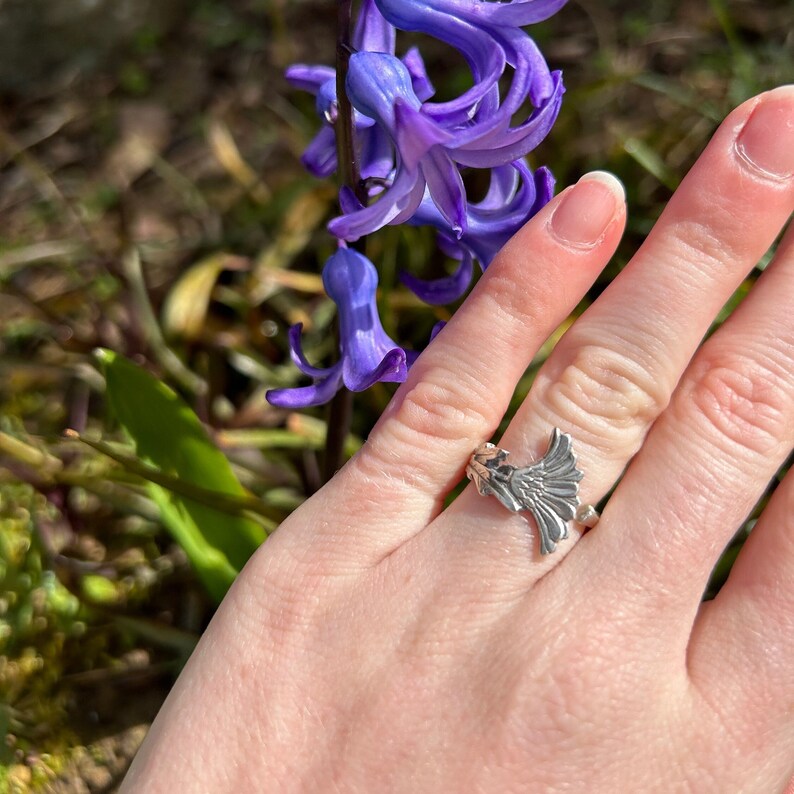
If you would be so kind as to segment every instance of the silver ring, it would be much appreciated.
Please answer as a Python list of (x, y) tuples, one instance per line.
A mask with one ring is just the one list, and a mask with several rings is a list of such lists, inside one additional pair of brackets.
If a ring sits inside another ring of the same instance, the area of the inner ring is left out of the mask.
[(542, 554), (552, 553), (556, 548), (557, 543), (568, 537), (568, 522), (573, 520), (587, 527), (594, 527), (600, 516), (592, 504), (581, 505), (578, 494), (583, 473), (576, 467), (576, 459), (572, 446), (572, 437), (554, 427), (546, 454), (540, 460), (524, 467), (517, 467), (505, 462), (510, 453), (487, 442), (479, 445), (472, 455), (466, 469), (466, 476), (474, 482), (480, 495), (493, 495), (512, 512), (529, 511), (535, 520), (540, 536), (540, 550)]

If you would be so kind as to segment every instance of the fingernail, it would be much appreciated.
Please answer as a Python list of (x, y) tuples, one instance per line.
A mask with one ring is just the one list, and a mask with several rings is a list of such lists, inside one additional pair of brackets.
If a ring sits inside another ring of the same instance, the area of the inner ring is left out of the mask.
[(620, 203), (625, 202), (625, 191), (619, 180), (611, 174), (603, 171), (594, 171), (584, 176), (561, 197), (561, 202), (555, 210), (550, 221), (550, 227), (554, 235), (566, 245), (578, 248), (592, 248), (601, 240), (617, 211)]
[(740, 157), (755, 170), (765, 176), (777, 180), (785, 180), (794, 175), (794, 86), (784, 86), (771, 92), (755, 107), (736, 140), (735, 148)]

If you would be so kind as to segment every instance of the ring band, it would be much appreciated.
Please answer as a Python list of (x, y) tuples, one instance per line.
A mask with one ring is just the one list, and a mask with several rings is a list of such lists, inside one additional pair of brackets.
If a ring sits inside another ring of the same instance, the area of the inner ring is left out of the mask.
[(517, 467), (505, 462), (510, 453), (487, 442), (479, 445), (472, 455), (466, 469), (466, 476), (474, 482), (481, 495), (493, 495), (512, 512), (529, 511), (534, 518), (540, 535), (540, 550), (542, 554), (552, 553), (556, 548), (557, 543), (568, 537), (568, 522), (573, 520), (587, 527), (594, 527), (600, 517), (594, 506), (580, 504), (578, 493), (583, 474), (576, 466), (576, 459), (572, 446), (572, 437), (554, 427), (546, 454), (540, 460), (525, 467)]

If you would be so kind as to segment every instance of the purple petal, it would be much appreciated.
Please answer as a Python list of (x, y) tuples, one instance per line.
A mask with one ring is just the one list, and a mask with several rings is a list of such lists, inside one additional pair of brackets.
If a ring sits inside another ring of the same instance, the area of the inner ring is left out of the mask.
[(520, 124), (514, 127), (507, 125), (500, 125), (500, 129), (495, 129), (476, 139), (472, 136), (465, 148), (473, 148), (482, 149), (508, 146), (526, 135), (526, 129), (536, 123), (537, 118), (551, 116), (551, 125), (556, 119), (565, 89), (560, 71), (555, 71), (551, 76), (551, 91), (541, 102), (537, 104), (535, 110)]
[(473, 106), (491, 92), (502, 73), (505, 65), (505, 55), (492, 36), (475, 22), (460, 17), (460, 0), (426, 0), (420, 3), (413, 0), (375, 0), (383, 16), (401, 30), (424, 32), (445, 42), (460, 50), (468, 62), (473, 74), (475, 85), (456, 100), (427, 108), (428, 115), (439, 116), (456, 115), (457, 121), (462, 122), (471, 115)]
[[(469, 209), (470, 221), (470, 232), (472, 236), (483, 235), (495, 224), (502, 227), (511, 227), (514, 232), (532, 215), (536, 199), (536, 183), (532, 172), (523, 160), (516, 160), (508, 166), (513, 172), (518, 180), (511, 195), (506, 195), (501, 205), (490, 208), (484, 208), (482, 204), (472, 204)], [(492, 173), (498, 170), (494, 169)]]
[(447, 324), (444, 320), (438, 322), (432, 327), (429, 342), (432, 342), (438, 334), (445, 326)]
[(285, 70), (285, 77), (292, 86), (316, 95), (322, 86), (330, 79), (335, 78), (335, 70), (329, 66), (317, 65), (295, 64)]
[(458, 169), (450, 158), (440, 146), (433, 146), (422, 159), (421, 167), (431, 198), (456, 236), (460, 237), (467, 225), (466, 214), (466, 194), (462, 178)]
[(425, 114), (445, 127), (451, 129), (470, 126), (478, 118), (483, 117), (487, 118), (499, 108), (499, 89), (496, 78), (488, 83), (482, 81), (459, 98), (442, 103), (425, 102), (422, 109)]
[(394, 108), (394, 137), (401, 160), (410, 169), (415, 169), (423, 157), (436, 145), (449, 143), (453, 138), (445, 130), (418, 110), (397, 99)]
[(387, 133), (381, 125), (376, 125), (371, 128), (361, 132), (361, 166), (360, 175), (362, 179), (374, 178), (385, 179), (390, 175), (394, 168), (394, 147)]
[(322, 405), (330, 400), (342, 385), (342, 367), (337, 365), (330, 370), (331, 375), (308, 386), (302, 387), (274, 389), (268, 390), (265, 396), (268, 402), (274, 406), (293, 409)]
[(467, 227), (458, 239), (451, 237), (449, 224), (427, 193), (418, 209), (408, 222), (412, 225), (431, 225), (439, 230), (438, 241), (439, 248), (448, 256), (461, 260), (466, 255), (473, 256), (483, 269), (487, 267), (501, 248), (553, 195), (554, 179), (547, 168), (541, 167), (534, 175), (523, 160), (517, 160), (510, 164), (493, 169), (491, 186), (485, 200), (477, 203), (469, 203), (466, 208)]
[(427, 73), (424, 61), (418, 48), (412, 46), (401, 59), (411, 75), (413, 89), (418, 98), (421, 102), (425, 102), (434, 95), (435, 90)]
[(302, 323), (298, 323), (293, 325), (289, 328), (288, 335), (291, 359), (302, 373), (314, 378), (323, 378), (329, 376), (331, 370), (327, 368), (319, 368), (315, 367), (308, 362), (303, 352), (301, 336), (302, 332)]
[[(448, 257), (457, 260), (461, 260), (465, 257), (465, 252), (461, 245), (460, 241), (456, 238), (449, 235), (443, 231), (439, 231), (437, 238), (437, 244), (441, 252)], [(436, 225), (438, 229), (439, 224), (425, 221), (422, 225)], [(436, 208), (436, 217), (441, 217)]]
[(481, 210), (502, 209), (515, 193), (519, 182), (519, 171), (510, 164), (493, 168), (490, 175), (490, 182), (488, 192), (483, 200), (472, 205)]
[[(529, 71), (529, 97), (534, 107), (539, 107), (551, 94), (554, 88), (553, 79), (547, 63), (540, 50), (532, 38), (523, 31), (517, 28), (498, 28), (496, 32), (500, 43), (504, 48), (509, 61), (516, 71), (525, 70)], [(514, 106), (516, 110), (523, 102), (523, 94)]]
[(393, 225), (398, 225), (407, 222), (414, 213), (421, 202), (426, 189), (426, 185), (423, 179), (418, 179), (410, 193), (402, 203), (402, 207), (400, 211), (389, 223)]
[(455, 133), (455, 147), (484, 149), (504, 146), (509, 142), (503, 139), (508, 132), (514, 115), (518, 112), (529, 95), (535, 108), (545, 106), (557, 86), (549, 72), (547, 66), (535, 44), (522, 31), (509, 31), (523, 36), (521, 51), (507, 95), (499, 107), (491, 112), (478, 114), (477, 122)]
[(556, 181), (550, 170), (547, 167), (543, 166), (536, 170), (534, 175), (535, 189), (536, 196), (532, 211), (532, 215), (536, 214), (539, 210), (549, 202), (554, 195), (554, 190)]
[(521, 125), (506, 132), (486, 148), (480, 148), (473, 144), (471, 149), (466, 146), (452, 150), (451, 155), (455, 161), (463, 165), (479, 168), (489, 168), (521, 158), (538, 145), (548, 133), (556, 120), (560, 108), (563, 90), (560, 81), (559, 88), (543, 107), (537, 110)]
[(352, 38), (352, 44), (355, 50), (388, 53), (393, 54), (395, 50), (395, 44), (396, 32), (394, 27), (386, 21), (377, 8), (373, 0), (362, 0), (357, 21)]
[(315, 107), (318, 115), (324, 120), (329, 123), (335, 122), (338, 115), (338, 109), (336, 85), (336, 77), (334, 76), (321, 85), (316, 95)]
[(380, 121), (388, 130), (393, 130), (395, 125), (395, 102), (400, 101), (416, 110), (421, 107), (421, 103), (414, 92), (410, 73), (402, 61), (394, 56), (382, 53), (358, 52), (351, 55), (346, 82), (346, 91), (354, 107), (367, 117)]
[(362, 391), (369, 388), (377, 382), (404, 382), (408, 370), (405, 352), (399, 348), (395, 348), (389, 351), (378, 363), (361, 355), (347, 357), (344, 359), (343, 380), (346, 386), (352, 391)]
[(340, 188), (339, 195), (339, 202), (342, 213), (346, 215), (359, 211), (365, 207), (363, 206), (356, 196), (354, 191), (348, 185), (344, 185)]
[(376, 267), (364, 256), (353, 249), (341, 248), (326, 263), (323, 270), (323, 283), (328, 294), (337, 305), (344, 382), (351, 390), (360, 391), (381, 380), (390, 381), (403, 381), (407, 371), (405, 353), (388, 337), (383, 328), (377, 311), (376, 294), (378, 281)]
[(407, 272), (400, 273), (400, 280), (404, 284), (422, 300), (430, 305), (441, 305), (451, 303), (459, 299), (470, 285), (473, 273), (473, 261), (471, 256), (466, 254), (453, 275), (431, 280), (420, 279)]
[(314, 176), (320, 178), (325, 178), (333, 174), (337, 167), (336, 139), (334, 130), (329, 124), (324, 124), (305, 150), (301, 158), (304, 167)]
[(513, 0), (509, 3), (481, 2), (477, 5), (482, 7), (481, 14), (492, 22), (499, 25), (522, 27), (528, 25), (537, 23), (547, 19), (563, 7), (568, 0)]
[(513, 196), (506, 201), (501, 209), (491, 209), (485, 210), (479, 205), (471, 205), (469, 209), (469, 229), (461, 243), (473, 253), (483, 269), (487, 267), (506, 242), (549, 200), (554, 184), (552, 175), (544, 166), (534, 176), (526, 163), (520, 160), (511, 164), (511, 168), (521, 180)]
[[(371, 205), (333, 219), (328, 225), (328, 229), (334, 236), (350, 241), (354, 241), (392, 222), (403, 222), (405, 216), (411, 216), (420, 204), (424, 190), (424, 181), (417, 172), (402, 168), (397, 173), (394, 183), (382, 193), (380, 197)], [(349, 208), (349, 193), (345, 199)]]
[(404, 353), (405, 353), (406, 365), (409, 371), (411, 367), (419, 357), (421, 351), (411, 350), (405, 350)]

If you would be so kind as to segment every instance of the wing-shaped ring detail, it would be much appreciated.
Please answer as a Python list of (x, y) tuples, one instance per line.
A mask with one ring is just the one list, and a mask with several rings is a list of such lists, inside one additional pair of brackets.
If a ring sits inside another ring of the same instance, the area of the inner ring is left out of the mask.
[(496, 496), (509, 509), (515, 512), (527, 510), (533, 515), (539, 531), (541, 554), (553, 553), (558, 542), (568, 536), (568, 522), (575, 518), (579, 503), (578, 490), (583, 474), (577, 467), (571, 436), (554, 427), (546, 453), (540, 460), (526, 467), (515, 467), (504, 462), (509, 453), (490, 444), (482, 444), (475, 451), (467, 468), (467, 476), (474, 481), (480, 494)]

